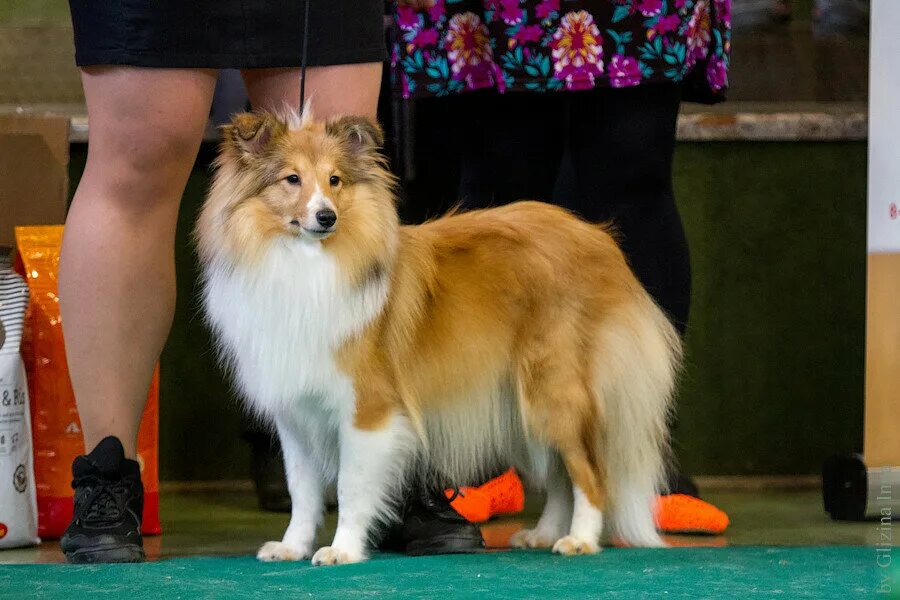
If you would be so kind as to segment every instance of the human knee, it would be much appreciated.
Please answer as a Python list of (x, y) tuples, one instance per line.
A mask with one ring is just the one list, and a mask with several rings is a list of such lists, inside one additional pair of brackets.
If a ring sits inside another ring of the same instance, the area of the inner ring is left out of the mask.
[(127, 155), (122, 157), (123, 161), (128, 168), (135, 173), (151, 175), (167, 171), (179, 171), (188, 172), (193, 163), (201, 140), (202, 132), (180, 126), (176, 123), (157, 123), (151, 128), (139, 128), (133, 134), (133, 141), (126, 142), (129, 148)]
[(151, 128), (136, 126), (124, 126), (99, 145), (93, 153), (89, 147), (88, 167), (96, 183), (102, 187), (102, 195), (124, 206), (133, 206), (143, 211), (162, 206), (176, 204), (179, 200), (188, 176), (193, 165), (200, 140), (198, 134), (169, 124), (159, 124)]

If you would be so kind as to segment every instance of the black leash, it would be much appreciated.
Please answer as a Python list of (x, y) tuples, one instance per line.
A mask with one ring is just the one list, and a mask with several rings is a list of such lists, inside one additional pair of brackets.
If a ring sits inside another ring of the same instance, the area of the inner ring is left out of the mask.
[(304, 0), (304, 12), (303, 33), (301, 63), (300, 103), (300, 110), (303, 111), (305, 100), (305, 93), (306, 75), (308, 55), (308, 49), (310, 2), (312, 0)]

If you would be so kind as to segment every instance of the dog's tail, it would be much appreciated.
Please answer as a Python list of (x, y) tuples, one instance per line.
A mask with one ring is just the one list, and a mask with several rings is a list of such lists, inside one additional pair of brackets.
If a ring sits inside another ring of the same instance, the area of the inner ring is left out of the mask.
[(664, 484), (664, 462), (669, 449), (668, 425), (675, 384), (681, 359), (681, 345), (679, 336), (664, 313), (643, 289), (638, 293), (638, 301), (628, 304), (606, 322), (600, 334), (597, 358), (596, 384), (604, 426), (600, 454), (606, 466), (606, 479), (608, 492), (610, 533), (628, 544), (636, 546), (664, 546), (656, 530), (654, 516), (656, 496)]

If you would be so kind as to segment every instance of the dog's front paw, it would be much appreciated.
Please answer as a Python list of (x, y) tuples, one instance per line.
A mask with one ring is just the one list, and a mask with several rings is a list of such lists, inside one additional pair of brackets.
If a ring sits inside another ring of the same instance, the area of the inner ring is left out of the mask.
[(361, 553), (349, 552), (333, 546), (327, 546), (319, 549), (312, 557), (312, 563), (314, 566), (331, 565), (336, 565), (354, 563), (363, 561), (366, 557)]
[(599, 552), (600, 548), (597, 543), (575, 537), (576, 536), (569, 535), (560, 539), (553, 545), (552, 552), (558, 554), (569, 556), (587, 554), (594, 554)]
[(278, 541), (267, 541), (259, 550), (257, 554), (257, 559), (266, 562), (291, 561), (297, 561), (305, 559), (309, 557), (310, 553), (309, 549), (298, 548)]
[(515, 548), (550, 548), (561, 537), (555, 533), (539, 529), (524, 529), (515, 533), (510, 539), (510, 545)]

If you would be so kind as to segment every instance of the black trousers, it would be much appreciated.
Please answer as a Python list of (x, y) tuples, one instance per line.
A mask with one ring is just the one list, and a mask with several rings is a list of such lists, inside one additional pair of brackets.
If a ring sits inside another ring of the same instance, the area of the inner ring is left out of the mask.
[(621, 89), (604, 89), (585, 93), (471, 96), (457, 99), (458, 108), (449, 107), (449, 118), (454, 121), (460, 158), (458, 197), (466, 208), (484, 208), (523, 199), (541, 200), (561, 205), (594, 222), (612, 221), (620, 236), (625, 253), (635, 273), (683, 335), (690, 307), (690, 264), (688, 247), (672, 189), (672, 163), (681, 87), (675, 84), (663, 84)]

